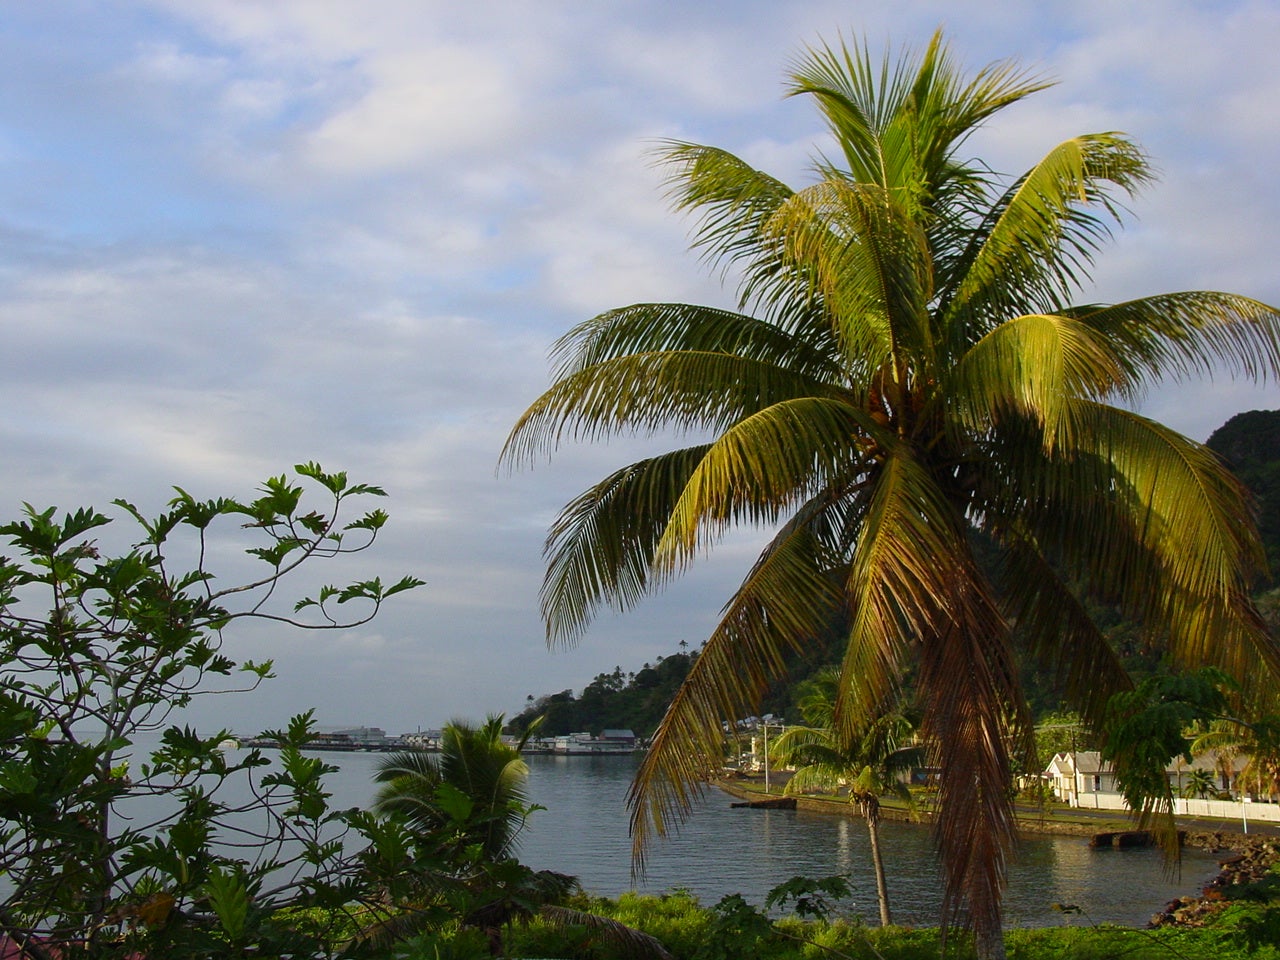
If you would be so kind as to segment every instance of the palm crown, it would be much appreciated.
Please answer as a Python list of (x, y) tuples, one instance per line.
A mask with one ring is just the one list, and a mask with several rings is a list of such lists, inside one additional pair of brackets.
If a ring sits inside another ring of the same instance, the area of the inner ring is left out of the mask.
[[(816, 99), (841, 153), (815, 163), (816, 182), (797, 191), (716, 148), (675, 142), (662, 149), (676, 207), (696, 214), (695, 247), (740, 278), (740, 310), (650, 302), (609, 311), (572, 329), (553, 348), (554, 382), (515, 425), (502, 457), (511, 464), (529, 461), (563, 441), (669, 428), (706, 440), (623, 467), (569, 503), (549, 532), (543, 606), (550, 641), (576, 641), (602, 603), (624, 608), (680, 571), (729, 527), (746, 522), (777, 529), (733, 597), (659, 729), (630, 794), (636, 850), (688, 811), (701, 779), (720, 764), (722, 720), (743, 715), (784, 668), (784, 659), (839, 623), (848, 625), (836, 722), (854, 726), (914, 668), (926, 733), (942, 772), (938, 836), (951, 910), (967, 907), (984, 953), (998, 952), (1001, 888), (1013, 838), (1009, 755), (1031, 730), (1014, 662), (1010, 625), (1019, 624), (1033, 656), (1058, 674), (1087, 717), (1099, 719), (1106, 697), (1129, 683), (1082, 600), (1101, 595), (1164, 636), (1175, 663), (1211, 662), (1238, 674), (1247, 657), (1280, 669), (1280, 656), (1248, 600), (1247, 588), (1263, 564), (1246, 494), (1208, 450), (1125, 407), (1154, 379), (1218, 369), (1260, 379), (1280, 372), (1280, 314), (1249, 298), (1214, 292), (1173, 293), (1114, 305), (1075, 305), (1074, 300), (1124, 198), (1151, 178), (1145, 155), (1121, 133), (1086, 134), (1061, 143), (1021, 177), (1005, 180), (958, 154), (967, 136), (994, 113), (1045, 86), (1008, 62), (964, 78), (937, 35), (922, 53), (878, 66), (865, 49), (818, 47), (795, 65), (789, 91)], [(996, 542), (1007, 558), (995, 574), (977, 565), (970, 540), (975, 529)]]
[[(509, 744), (502, 740), (503, 716), (491, 715), (479, 727), (457, 719), (443, 727), (440, 754), (410, 751), (391, 754), (379, 763), (374, 780), (381, 785), (374, 801), (377, 811), (402, 818), (426, 841), (441, 836), (446, 842), (464, 846), (474, 844), (485, 858), (495, 860), (511, 857), (530, 808), (525, 791), (528, 769), (520, 754), (529, 736), (537, 730), (535, 723), (517, 743)], [(458, 836), (448, 834), (452, 826)]]

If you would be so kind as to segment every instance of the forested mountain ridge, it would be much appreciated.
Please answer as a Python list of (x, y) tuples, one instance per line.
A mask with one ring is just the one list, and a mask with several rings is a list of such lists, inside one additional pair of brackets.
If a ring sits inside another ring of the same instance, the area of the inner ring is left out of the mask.
[[(636, 673), (625, 673), (619, 665), (610, 673), (598, 674), (576, 698), (570, 689), (529, 699), (525, 709), (511, 720), (510, 728), (521, 733), (537, 716), (545, 716), (541, 733), (548, 736), (579, 731), (598, 733), (605, 728), (629, 728), (642, 737), (651, 735), (698, 654), (684, 651), (647, 663)], [(1237, 414), (1212, 433), (1205, 445), (1222, 457), (1257, 499), (1259, 528), (1272, 572), (1272, 580), (1258, 585), (1259, 591), (1271, 590), (1280, 571), (1280, 410), (1256, 410)], [(1156, 668), (1161, 652), (1142, 641), (1139, 630), (1119, 617), (1118, 611), (1113, 617), (1099, 616), (1111, 641), (1130, 668), (1140, 675)], [(760, 713), (786, 714), (791, 706), (793, 687), (829, 659), (838, 659), (833, 637), (816, 644), (815, 655), (796, 667), (789, 683), (778, 686), (761, 706)], [(1051, 686), (1029, 677), (1028, 690), (1035, 713), (1056, 709), (1056, 697)], [(1273, 596), (1264, 605), (1268, 611), (1280, 607)], [(1145, 669), (1139, 661), (1148, 661)]]
[(1258, 525), (1272, 571), (1272, 583), (1280, 571), (1280, 410), (1252, 410), (1232, 417), (1209, 437), (1206, 445), (1226, 461), (1233, 472), (1257, 497)]
[(624, 674), (620, 666), (609, 673), (598, 674), (583, 690), (580, 697), (575, 697), (572, 688), (535, 698), (531, 696), (525, 709), (511, 719), (509, 727), (514, 732), (521, 733), (539, 716), (544, 718), (539, 734), (543, 736), (556, 736), (580, 731), (598, 734), (605, 729), (630, 729), (640, 736), (651, 736), (672, 698), (691, 668), (697, 654), (682, 652), (658, 658), (655, 664), (645, 663), (638, 672)]

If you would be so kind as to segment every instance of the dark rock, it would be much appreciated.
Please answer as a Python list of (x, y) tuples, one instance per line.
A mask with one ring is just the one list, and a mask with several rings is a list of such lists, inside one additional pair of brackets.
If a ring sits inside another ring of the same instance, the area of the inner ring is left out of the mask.
[(1223, 888), (1256, 882), (1264, 878), (1273, 864), (1280, 860), (1280, 847), (1274, 839), (1240, 838), (1243, 842), (1237, 848), (1237, 853), (1219, 860), (1220, 872), (1203, 889), (1200, 897), (1183, 897), (1166, 905), (1164, 912), (1153, 917), (1150, 926), (1180, 925), (1187, 926), (1203, 926), (1208, 919), (1224, 908), (1228, 904)]

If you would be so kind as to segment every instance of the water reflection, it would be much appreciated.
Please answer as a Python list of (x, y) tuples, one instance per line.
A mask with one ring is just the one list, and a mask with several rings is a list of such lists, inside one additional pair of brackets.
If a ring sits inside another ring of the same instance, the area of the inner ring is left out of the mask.
[[(644, 878), (631, 878), (630, 847), (624, 803), (634, 764), (623, 758), (534, 757), (530, 759), (532, 799), (548, 808), (535, 814), (524, 840), (521, 858), (534, 866), (578, 875), (588, 890), (611, 897), (633, 888), (654, 894), (675, 888), (687, 888), (707, 904), (734, 892), (759, 905), (770, 888), (796, 875), (815, 877), (846, 873), (854, 889), (852, 911), (875, 922), (876, 903), (867, 832), (863, 820), (795, 811), (730, 809), (728, 796), (712, 790), (680, 833), (653, 846)], [(1198, 886), (1216, 870), (1212, 857), (1197, 851), (1186, 852), (1181, 879), (1164, 877), (1159, 853), (1152, 850), (1091, 850), (1080, 837), (1039, 837), (1023, 841), (1017, 862), (1012, 866), (1005, 904), (1008, 925), (1051, 925), (1105, 921), (1141, 926), (1168, 900)], [(941, 883), (928, 827), (887, 821), (880, 824), (888, 886), (896, 922), (920, 925), (937, 923), (941, 907)], [(1084, 912), (1076, 918), (1053, 909), (1055, 903), (1077, 904)]]
[[(679, 834), (653, 845), (645, 878), (633, 879), (625, 798), (636, 763), (627, 757), (529, 757), (531, 800), (547, 808), (533, 814), (519, 854), (531, 866), (578, 875), (590, 892), (613, 896), (634, 888), (653, 893), (686, 887), (708, 905), (733, 892), (760, 906), (770, 888), (797, 875), (816, 877), (847, 875), (855, 892), (849, 910), (875, 923), (877, 912), (866, 825), (862, 820), (795, 811), (730, 809), (730, 797), (713, 789)], [(1019, 859), (1011, 868), (1005, 915), (1010, 925), (1051, 925), (1105, 921), (1142, 926), (1167, 900), (1201, 886), (1217, 869), (1213, 857), (1198, 851), (1186, 851), (1181, 879), (1163, 877), (1159, 853), (1151, 850), (1091, 850), (1081, 837), (1045, 837), (1024, 841)], [(939, 920), (941, 884), (928, 828), (884, 820), (880, 830), (895, 921), (906, 924), (933, 925)], [(340, 769), (326, 780), (335, 806), (368, 805), (374, 794), (373, 776), (380, 754), (325, 754)], [(1085, 913), (1075, 917), (1052, 910), (1055, 903), (1078, 904)], [(146, 814), (143, 802), (133, 812)]]

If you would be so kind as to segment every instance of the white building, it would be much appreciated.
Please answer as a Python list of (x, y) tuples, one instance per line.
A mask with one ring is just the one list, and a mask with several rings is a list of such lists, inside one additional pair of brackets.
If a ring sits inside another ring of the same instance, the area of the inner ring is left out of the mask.
[[(1188, 763), (1179, 757), (1165, 769), (1174, 797), (1174, 814), (1180, 816), (1221, 818), (1241, 821), (1247, 831), (1248, 820), (1280, 821), (1280, 806), (1266, 798), (1245, 796), (1235, 800), (1226, 800), (1183, 797), (1182, 792), (1193, 772), (1199, 770), (1211, 771), (1219, 790), (1225, 793), (1235, 786), (1241, 772), (1248, 765), (1249, 757), (1237, 756), (1220, 763), (1215, 751), (1208, 751)], [(1097, 751), (1075, 751), (1055, 754), (1043, 774), (1058, 799), (1074, 807), (1094, 809), (1129, 810), (1128, 805), (1121, 793), (1111, 766), (1102, 760)]]
[(1108, 764), (1103, 762), (1098, 751), (1074, 751), (1055, 754), (1044, 773), (1056, 798), (1073, 806), (1097, 806), (1096, 797), (1103, 794), (1118, 796), (1119, 792), (1114, 773)]

